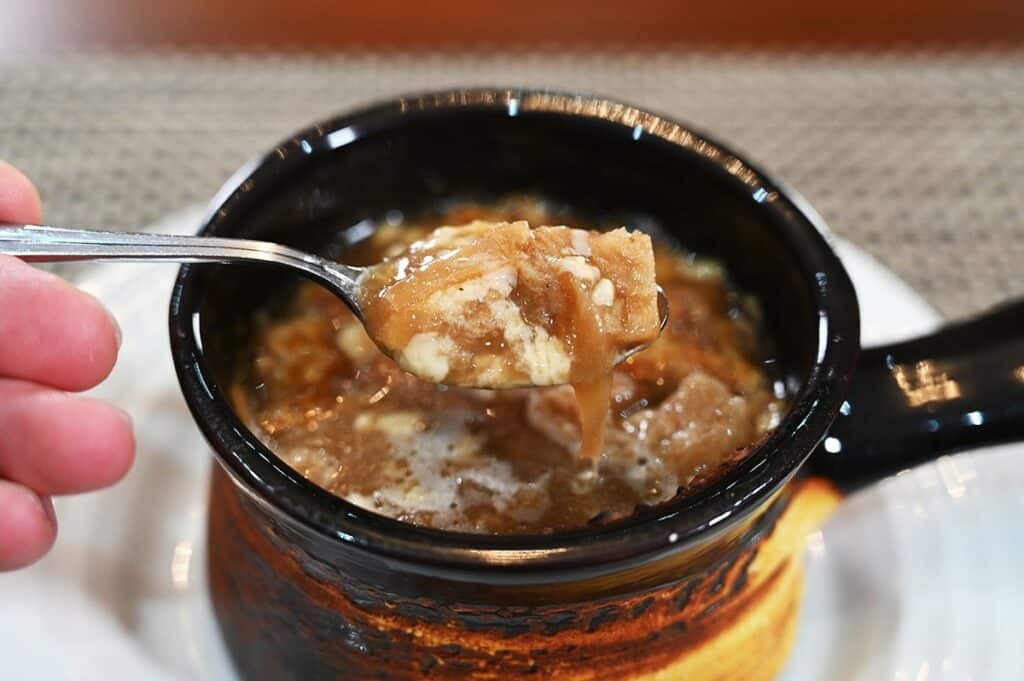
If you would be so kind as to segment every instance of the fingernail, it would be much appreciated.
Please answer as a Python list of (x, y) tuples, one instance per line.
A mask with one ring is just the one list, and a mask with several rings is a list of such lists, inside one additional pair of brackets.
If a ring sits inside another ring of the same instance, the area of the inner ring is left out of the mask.
[(36, 494), (37, 499), (44, 513), (53, 525), (56, 526), (57, 520), (54, 507), (52, 502), (52, 498), (46, 495)]
[(115, 333), (116, 342), (118, 350), (121, 348), (123, 337), (121, 328), (116, 318), (113, 314), (103, 303), (100, 299), (90, 293), (86, 292), (86, 293), (95, 300), (107, 316), (111, 323)]
[(129, 427), (134, 427), (134, 421), (131, 415), (125, 410), (115, 406), (116, 411), (120, 414)]
[(121, 328), (117, 320), (112, 313), (111, 314), (107, 309), (107, 313), (112, 323), (115, 332), (116, 342), (118, 350), (120, 350), (122, 343), (123, 337)]

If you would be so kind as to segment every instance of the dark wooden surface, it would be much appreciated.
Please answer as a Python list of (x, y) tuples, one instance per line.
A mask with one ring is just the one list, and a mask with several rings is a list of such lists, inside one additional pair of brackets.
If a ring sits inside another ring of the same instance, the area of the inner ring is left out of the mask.
[(500, 3), (469, 0), (303, 0), (0, 0), (0, 51), (91, 47), (124, 48), (147, 46), (257, 47), (322, 49), (335, 48), (459, 48), (489, 46), (517, 48), (538, 46), (628, 48), (668, 46), (851, 47), (906, 45), (969, 46), (1024, 43), (1024, 0), (871, 0), (830, 2), (819, 0), (780, 0), (773, 2), (654, 0), (629, 3), (621, 0), (520, 0)]

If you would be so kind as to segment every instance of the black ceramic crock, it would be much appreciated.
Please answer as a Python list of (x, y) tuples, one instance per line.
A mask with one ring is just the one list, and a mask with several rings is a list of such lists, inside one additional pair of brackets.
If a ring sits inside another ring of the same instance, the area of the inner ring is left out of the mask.
[[(574, 214), (637, 227), (724, 262), (738, 286), (760, 298), (778, 376), (793, 406), (777, 430), (719, 480), (705, 489), (616, 523), (546, 536), (498, 537), (441, 532), (396, 522), (337, 499), (288, 468), (240, 422), (225, 395), (244, 356), (252, 311), (295, 284), (290, 273), (237, 266), (184, 265), (174, 288), (169, 319), (173, 357), (186, 400), (220, 463), (211, 497), (210, 568), (215, 611), (236, 664), (246, 678), (520, 678), (652, 678), (656, 674), (703, 674), (698, 650), (732, 641), (789, 641), (798, 596), (778, 606), (775, 632), (739, 634), (744, 613), (766, 599), (795, 560), (796, 547), (768, 566), (764, 542), (782, 531), (777, 527), (808, 471), (849, 489), (956, 448), (1017, 438), (1024, 434), (1024, 307), (1019, 304), (910, 342), (861, 352), (857, 300), (848, 276), (821, 234), (823, 222), (799, 196), (726, 147), (691, 128), (637, 108), (593, 97), (524, 90), (458, 90), (402, 98), (329, 120), (298, 133), (237, 174), (215, 199), (201, 233), (273, 240), (342, 259), (346, 248), (392, 210), (415, 216), (453, 198), (481, 200), (529, 192), (570, 207)], [(765, 663), (753, 678), (770, 678), (778, 665)]]

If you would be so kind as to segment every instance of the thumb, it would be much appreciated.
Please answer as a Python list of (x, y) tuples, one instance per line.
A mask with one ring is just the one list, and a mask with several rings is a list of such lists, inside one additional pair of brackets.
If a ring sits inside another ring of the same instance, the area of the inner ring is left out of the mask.
[(37, 223), (41, 221), (41, 206), (39, 194), (34, 186), (26, 176), (13, 166), (6, 162), (0, 160), (0, 223), (6, 222), (15, 223)]

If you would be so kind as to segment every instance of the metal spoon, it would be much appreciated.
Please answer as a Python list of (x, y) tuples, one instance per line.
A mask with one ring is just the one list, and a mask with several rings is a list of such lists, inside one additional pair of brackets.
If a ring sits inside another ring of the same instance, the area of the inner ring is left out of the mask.
[[(0, 254), (13, 255), (30, 262), (105, 260), (132, 262), (162, 261), (180, 263), (258, 263), (291, 269), (322, 285), (339, 297), (361, 321), (365, 320), (360, 304), (360, 280), (372, 269), (341, 264), (290, 247), (270, 242), (232, 238), (117, 232), (33, 225), (0, 225)], [(660, 328), (664, 328), (668, 318), (668, 301), (659, 286), (658, 297)], [(645, 348), (646, 344), (628, 349), (617, 358), (617, 365)]]

